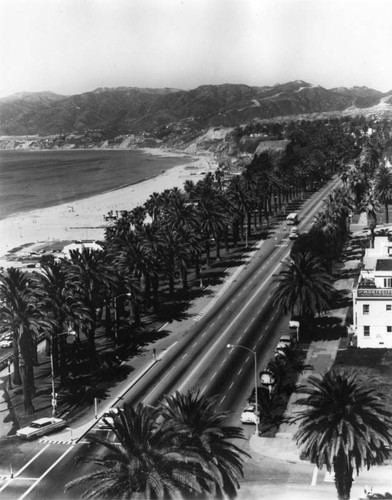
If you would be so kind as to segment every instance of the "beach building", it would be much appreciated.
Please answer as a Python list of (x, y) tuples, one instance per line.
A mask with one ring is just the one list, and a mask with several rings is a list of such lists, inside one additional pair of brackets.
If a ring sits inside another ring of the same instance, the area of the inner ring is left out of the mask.
[(92, 242), (74, 242), (63, 247), (62, 252), (66, 258), (70, 258), (70, 253), (72, 250), (76, 250), (80, 252), (85, 248), (88, 248), (94, 250), (101, 250), (102, 252), (102, 246), (96, 242), (94, 241)]
[(363, 261), (363, 265), (357, 285), (353, 292), (353, 327), (357, 342), (357, 347), (366, 348), (392, 348), (392, 235), (390, 236), (375, 236), (374, 248), (366, 249)]

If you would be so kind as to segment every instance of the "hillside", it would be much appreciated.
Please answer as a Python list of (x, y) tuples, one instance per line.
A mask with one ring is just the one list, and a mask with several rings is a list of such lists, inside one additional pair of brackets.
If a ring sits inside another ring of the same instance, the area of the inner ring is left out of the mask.
[(376, 106), (382, 102), (384, 111), (392, 109), (392, 95), (363, 87), (327, 89), (301, 81), (295, 81), (290, 83), (261, 87), (254, 87), (240, 84), (204, 85), (188, 91), (167, 88), (161, 89), (147, 89), (122, 87), (113, 89), (101, 88), (80, 95), (62, 96), (47, 92), (18, 94), (0, 99), (0, 135), (34, 135), (65, 134), (90, 129), (112, 131), (114, 136), (122, 133), (131, 134), (139, 134), (144, 131), (160, 130), (164, 137), (166, 125), (181, 127), (188, 132), (214, 126), (232, 127), (256, 119), (269, 119), (284, 116), (306, 115), (360, 109)]

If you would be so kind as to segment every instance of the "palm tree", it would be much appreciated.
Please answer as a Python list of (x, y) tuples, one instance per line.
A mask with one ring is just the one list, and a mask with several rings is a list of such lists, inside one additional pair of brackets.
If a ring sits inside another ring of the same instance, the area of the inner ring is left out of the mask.
[(392, 424), (392, 413), (385, 408), (385, 396), (380, 391), (377, 383), (368, 379), (361, 379), (355, 371), (341, 371), (333, 369), (320, 378), (315, 376), (309, 377), (309, 385), (301, 390), (309, 397), (300, 402), (308, 407), (300, 412), (293, 420), (300, 425), (294, 437), (298, 445), (303, 446), (303, 451), (307, 457), (321, 469), (325, 464), (328, 471), (335, 471), (335, 483), (339, 499), (344, 500), (349, 499), (354, 470), (358, 475), (360, 469), (365, 466), (368, 470), (371, 466), (381, 464), (388, 456), (388, 448), (392, 442), (391, 428)]
[(186, 448), (182, 443), (176, 444), (171, 427), (158, 422), (159, 411), (139, 404), (134, 408), (124, 405), (124, 411), (113, 415), (113, 423), (109, 422), (109, 426), (116, 436), (118, 443), (114, 443), (94, 435), (89, 435), (89, 441), (103, 445), (107, 452), (104, 456), (81, 457), (81, 460), (94, 463), (99, 469), (78, 478), (67, 484), (66, 489), (85, 483), (92, 483), (91, 489), (85, 491), (82, 497), (87, 498), (142, 498), (149, 499), (190, 497), (195, 494), (200, 495), (206, 492), (203, 487), (211, 483), (211, 474), (203, 468), (203, 461), (190, 448)]
[(13, 381), (15, 385), (23, 384), (24, 405), (26, 413), (34, 413), (32, 401), (35, 392), (34, 379), (34, 365), (36, 358), (36, 335), (44, 329), (51, 327), (51, 319), (46, 317), (44, 308), (31, 291), (31, 285), (29, 276), (18, 268), (10, 268), (0, 276), (0, 296), (1, 300), (0, 315), (8, 324), (13, 334), (13, 350), (14, 374)]
[(273, 292), (273, 304), (279, 308), (284, 314), (290, 314), (301, 318), (303, 322), (311, 324), (314, 320), (314, 316), (328, 309), (335, 291), (332, 278), (318, 258), (313, 256), (309, 251), (294, 253), (292, 257), (283, 262), (283, 269), (274, 280), (276, 286)]
[(366, 194), (360, 207), (361, 211), (365, 211), (367, 216), (367, 226), (370, 231), (371, 235), (371, 248), (374, 248), (374, 231), (377, 224), (377, 213), (381, 208), (373, 185)]
[(64, 336), (58, 337), (58, 334), (64, 332), (72, 324), (77, 320), (85, 322), (88, 317), (88, 311), (83, 305), (82, 297), (80, 293), (80, 281), (77, 275), (71, 280), (68, 274), (69, 262), (64, 260), (58, 262), (53, 259), (41, 264), (40, 273), (36, 274), (35, 281), (36, 288), (35, 293), (47, 312), (53, 319), (53, 328), (51, 332), (47, 332), (52, 336), (46, 339), (50, 344), (47, 348), (48, 354), (51, 350), (55, 373), (58, 368), (58, 350), (60, 353), (60, 372), (63, 379), (66, 372), (65, 345), (66, 340)]
[(100, 250), (92, 250), (89, 248), (83, 248), (81, 252), (77, 250), (71, 250), (70, 254), (71, 264), (68, 274), (70, 280), (76, 280), (79, 284), (82, 299), (85, 306), (88, 310), (89, 316), (87, 336), (88, 337), (90, 353), (90, 360), (92, 364), (95, 362), (96, 355), (95, 348), (95, 331), (97, 319), (97, 312), (105, 303), (115, 282), (115, 275), (114, 270), (108, 260), (105, 252)]
[(162, 406), (162, 416), (171, 426), (176, 443), (180, 445), (193, 450), (203, 458), (205, 466), (212, 476), (215, 484), (215, 494), (219, 497), (226, 495), (234, 497), (239, 486), (238, 479), (244, 475), (242, 466), (243, 456), (249, 456), (230, 441), (234, 439), (244, 439), (243, 430), (238, 427), (225, 426), (223, 423), (229, 413), (216, 410), (217, 397), (211, 398), (201, 395), (199, 391), (195, 392), (189, 391), (185, 394), (177, 393), (165, 397)]
[(378, 196), (380, 203), (384, 204), (385, 208), (385, 221), (388, 225), (389, 221), (389, 204), (392, 199), (392, 170), (385, 165), (381, 165), (376, 172), (375, 176), (374, 189), (376, 196)]

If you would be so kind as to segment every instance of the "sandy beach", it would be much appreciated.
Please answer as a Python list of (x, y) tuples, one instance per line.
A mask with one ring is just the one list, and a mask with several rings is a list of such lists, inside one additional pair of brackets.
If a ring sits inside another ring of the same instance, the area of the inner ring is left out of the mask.
[[(12, 216), (0, 222), (0, 266), (7, 267), (7, 261), (6, 254), (17, 247), (28, 244), (45, 243), (70, 240), (103, 240), (105, 227), (110, 224), (104, 217), (111, 211), (129, 210), (144, 203), (153, 192), (159, 192), (175, 187), (182, 188), (186, 180), (200, 180), (206, 172), (215, 170), (216, 165), (211, 157), (203, 156), (192, 162), (166, 170), (159, 175), (133, 185), (121, 188), (73, 202), (31, 211)], [(148, 153), (165, 155), (171, 153), (162, 151), (147, 150)]]

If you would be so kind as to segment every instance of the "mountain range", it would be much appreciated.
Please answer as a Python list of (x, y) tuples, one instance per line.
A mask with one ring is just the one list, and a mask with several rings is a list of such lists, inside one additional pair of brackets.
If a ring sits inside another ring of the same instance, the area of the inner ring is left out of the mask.
[(129, 87), (107, 88), (98, 88), (93, 91), (71, 96), (64, 96), (50, 92), (20, 93), (0, 99), (0, 135), (40, 135), (61, 134), (90, 129), (112, 129), (117, 133), (130, 133), (139, 134), (144, 131), (152, 131), (173, 124), (189, 128), (199, 129), (210, 126), (221, 126), (232, 127), (258, 119), (269, 119), (299, 115), (319, 114), (329, 112), (347, 112), (354, 113), (361, 110), (380, 107), (384, 112), (392, 113), (392, 92), (385, 93), (365, 87), (339, 88), (327, 89), (300, 80), (289, 83), (258, 87), (239, 84), (203, 85), (188, 91), (170, 88), (154, 89)]

